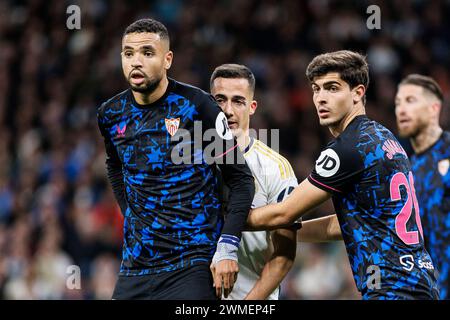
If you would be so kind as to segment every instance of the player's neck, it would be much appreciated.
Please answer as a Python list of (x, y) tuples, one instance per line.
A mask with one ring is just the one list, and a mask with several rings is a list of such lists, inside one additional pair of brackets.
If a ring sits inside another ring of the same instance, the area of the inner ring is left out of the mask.
[(422, 152), (424, 151), (434, 144), (440, 137), (443, 131), (443, 129), (438, 125), (431, 125), (412, 138), (411, 139), (411, 144), (415, 153), (417, 154)]
[(238, 145), (241, 150), (245, 150), (250, 143), (251, 141), (251, 139), (249, 135), (249, 131), (247, 129), (244, 133), (237, 137), (237, 141)]
[(163, 77), (160, 82), (158, 86), (153, 92), (149, 93), (145, 93), (137, 92), (132, 90), (132, 93), (136, 102), (141, 105), (147, 105), (153, 103), (163, 96), (165, 93), (167, 89), (168, 85), (168, 79), (167, 77)]
[(329, 126), (329, 129), (332, 135), (335, 137), (339, 136), (346, 128), (351, 122), (354, 118), (360, 115), (365, 115), (365, 111), (364, 107), (358, 107), (356, 108), (355, 108), (350, 112), (340, 121), (337, 124)]

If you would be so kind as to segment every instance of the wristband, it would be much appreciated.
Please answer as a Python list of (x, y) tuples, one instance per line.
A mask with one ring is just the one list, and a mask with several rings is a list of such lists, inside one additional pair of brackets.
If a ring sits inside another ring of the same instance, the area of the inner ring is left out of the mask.
[(217, 247), (211, 263), (215, 264), (220, 261), (226, 259), (231, 260), (238, 261), (237, 253), (239, 248), (240, 240), (238, 237), (226, 234), (222, 234), (217, 244)]

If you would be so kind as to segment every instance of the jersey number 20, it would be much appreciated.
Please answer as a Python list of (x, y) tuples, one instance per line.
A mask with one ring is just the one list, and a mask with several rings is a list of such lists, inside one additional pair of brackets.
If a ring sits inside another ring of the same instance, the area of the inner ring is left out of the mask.
[(406, 245), (413, 245), (419, 243), (419, 236), (418, 231), (407, 231), (407, 223), (411, 216), (413, 207), (415, 210), (415, 220), (420, 234), (423, 239), (423, 232), (419, 212), (419, 207), (414, 186), (414, 180), (412, 172), (409, 172), (408, 179), (404, 173), (399, 172), (392, 177), (390, 185), (390, 193), (392, 201), (396, 201), (401, 200), (400, 186), (404, 186), (406, 188), (407, 196), (406, 202), (397, 216), (395, 220), (395, 228), (398, 236)]

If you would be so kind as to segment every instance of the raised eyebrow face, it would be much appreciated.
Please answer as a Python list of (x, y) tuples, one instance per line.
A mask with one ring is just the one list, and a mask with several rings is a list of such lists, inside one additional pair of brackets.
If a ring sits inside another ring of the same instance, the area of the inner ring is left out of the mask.
[[(169, 50), (169, 44), (167, 39), (161, 37), (161, 35), (157, 33), (145, 32), (140, 33), (130, 33), (125, 35), (122, 39), (122, 50), (125, 50), (125, 47), (129, 47), (130, 50), (142, 50), (142, 47), (152, 47), (155, 50), (160, 50), (165, 51), (165, 49)], [(152, 48), (145, 48), (150, 49)]]
[[(331, 81), (327, 81), (322, 84), (323, 87), (329, 87), (333, 85), (343, 86), (342, 85), (340, 82), (333, 80), (329, 80)], [(314, 82), (311, 84), (318, 86), (320, 85), (315, 82)]]
[(217, 93), (219, 94), (215, 94), (214, 97), (216, 99), (227, 99), (227, 96), (223, 94)]
[(155, 52), (156, 50), (156, 48), (154, 46), (146, 44), (147, 45), (145, 45), (134, 47), (128, 44), (123, 47), (123, 51), (131, 50), (132, 51), (150, 51)]
[(236, 95), (234, 96), (232, 96), (231, 100), (234, 102), (239, 102), (244, 103), (246, 102), (246, 98), (244, 96)]
[[(245, 102), (246, 100), (247, 99), (243, 96), (237, 95), (230, 96), (230, 100), (240, 102), (240, 101)], [(220, 99), (227, 100), (229, 99), (227, 95), (220, 93), (218, 93), (214, 95), (215, 100), (216, 99)]]
[[(327, 81), (322, 84), (323, 88), (325, 89), (329, 89), (331, 86), (336, 85), (340, 87), (343, 85), (340, 82), (333, 80), (330, 81)], [(313, 88), (311, 89), (319, 88), (322, 86), (316, 83), (317, 82), (312, 82), (311, 87)]]

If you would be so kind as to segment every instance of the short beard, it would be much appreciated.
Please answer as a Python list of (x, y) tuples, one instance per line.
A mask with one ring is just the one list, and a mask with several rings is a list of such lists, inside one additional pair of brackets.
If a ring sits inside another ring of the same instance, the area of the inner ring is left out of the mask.
[(412, 139), (416, 137), (420, 132), (421, 131), (420, 128), (417, 127), (413, 129), (415, 130), (411, 130), (407, 132), (399, 130), (398, 131), (400, 137), (403, 138), (407, 138)]
[(159, 85), (162, 79), (162, 77), (153, 79), (154, 80), (149, 79), (146, 74), (144, 77), (144, 81), (143, 85), (137, 86), (136, 86), (131, 83), (131, 79), (129, 76), (128, 80), (133, 91), (145, 94), (150, 94), (154, 92)]
[(408, 130), (402, 131), (399, 128), (398, 132), (400, 137), (402, 138), (406, 138), (413, 139), (417, 137), (422, 131), (426, 130), (426, 124), (423, 123), (419, 120), (414, 127)]

